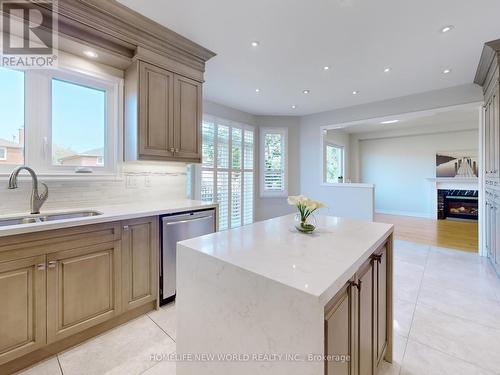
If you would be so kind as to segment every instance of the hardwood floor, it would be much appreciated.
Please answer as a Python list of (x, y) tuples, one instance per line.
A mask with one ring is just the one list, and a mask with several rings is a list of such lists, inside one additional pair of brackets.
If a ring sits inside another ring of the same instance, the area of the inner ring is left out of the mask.
[(477, 222), (471, 222), (447, 220), (439, 220), (402, 216), (379, 214), (375, 214), (375, 221), (393, 224), (395, 227), (395, 238), (397, 239), (453, 249), (458, 249), (470, 252), (478, 252), (478, 226)]

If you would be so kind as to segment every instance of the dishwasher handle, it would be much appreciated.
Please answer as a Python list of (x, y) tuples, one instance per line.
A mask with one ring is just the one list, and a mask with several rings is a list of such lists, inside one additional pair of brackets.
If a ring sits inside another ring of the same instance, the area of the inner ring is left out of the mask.
[(178, 221), (164, 221), (164, 225), (168, 226), (180, 224), (195, 222), (209, 219), (213, 219), (213, 216), (211, 215), (207, 216), (205, 216), (191, 219), (187, 219)]

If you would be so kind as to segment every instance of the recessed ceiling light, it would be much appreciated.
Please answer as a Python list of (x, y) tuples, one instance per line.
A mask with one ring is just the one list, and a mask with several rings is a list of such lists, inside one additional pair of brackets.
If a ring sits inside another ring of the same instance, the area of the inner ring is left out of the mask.
[(255, 91), (256, 93), (260, 93), (261, 90), (258, 88), (256, 88)]
[(330, 67), (328, 66), (324, 66), (323, 69), (324, 70), (326, 71), (330, 69)]
[(397, 123), (401, 120), (397, 120), (398, 119), (394, 120), (389, 120), (380, 122), (380, 124), (390, 124)]
[(392, 69), (390, 67), (386, 67), (384, 70), (384, 73), (389, 73)]
[(252, 41), (251, 44), (252, 47), (258, 47), (260, 44), (260, 42), (258, 41)]
[(83, 50), (84, 55), (90, 58), (97, 58), (98, 56), (99, 55), (95, 52), (90, 50), (85, 50), (84, 52)]
[(451, 73), (452, 70), (448, 68), (443, 70), (443, 74), (447, 74)]
[(297, 105), (292, 105), (291, 107), (292, 109), (296, 109), (297, 107)]
[(354, 95), (358, 95), (359, 93), (360, 92), (355, 90), (351, 93)]
[(310, 90), (306, 89), (304, 91), (303, 89), (303, 94), (309, 94), (310, 92)]
[(443, 27), (441, 30), (442, 33), (446, 33), (454, 29), (454, 26), (453, 25), (450, 25)]

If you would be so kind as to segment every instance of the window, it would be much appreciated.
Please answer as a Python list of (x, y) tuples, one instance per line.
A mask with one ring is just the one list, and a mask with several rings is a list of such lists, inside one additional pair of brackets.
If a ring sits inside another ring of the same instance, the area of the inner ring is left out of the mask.
[(219, 230), (233, 228), (252, 223), (254, 218), (254, 129), (247, 125), (206, 117), (202, 125), (202, 162), (200, 174), (200, 191), (198, 195), (201, 200), (207, 202), (217, 201), (219, 205)]
[(106, 130), (106, 94), (104, 90), (87, 87), (77, 84), (57, 79), (52, 79), (52, 159), (52, 166), (60, 165), (92, 167), (104, 166), (104, 153)]
[(0, 121), (0, 165), (20, 165), (24, 164), (24, 138), (25, 116), (25, 74), (19, 71), (2, 68), (0, 68), (0, 112), (1, 116)]
[(286, 128), (261, 128), (260, 155), (260, 193), (262, 197), (287, 197), (287, 137), (288, 133)]
[(344, 147), (336, 145), (332, 143), (325, 142), (324, 147), (324, 179), (325, 183), (338, 183), (338, 178), (344, 175)]
[(6, 148), (6, 160), (0, 159), (0, 172), (9, 173), (14, 166), (28, 164), (41, 174), (61, 174), (76, 173), (81, 167), (96, 173), (115, 173), (118, 151), (118, 119), (121, 79), (74, 72), (63, 69), (55, 70), (29, 70), (22, 72), (0, 68), (0, 112), (3, 116), (0, 120), (0, 148)]

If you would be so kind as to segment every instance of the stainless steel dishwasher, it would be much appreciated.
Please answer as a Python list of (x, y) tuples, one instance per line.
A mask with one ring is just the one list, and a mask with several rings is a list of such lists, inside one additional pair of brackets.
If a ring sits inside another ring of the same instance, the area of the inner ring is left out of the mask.
[(211, 209), (210, 210), (196, 211), (178, 214), (166, 215), (161, 218), (162, 223), (161, 238), (162, 245), (161, 252), (160, 291), (160, 303), (165, 304), (175, 299), (176, 289), (176, 252), (177, 242), (215, 232), (215, 227), (216, 223), (215, 216), (215, 210)]

